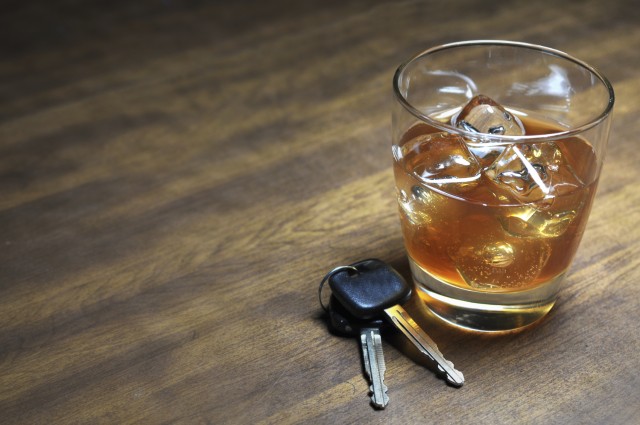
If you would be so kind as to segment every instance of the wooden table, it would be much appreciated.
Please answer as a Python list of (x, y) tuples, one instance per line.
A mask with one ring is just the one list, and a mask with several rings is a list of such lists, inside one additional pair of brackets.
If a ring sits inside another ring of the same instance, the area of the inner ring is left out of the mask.
[[(0, 21), (4, 54), (0, 69), (0, 421), (5, 424), (112, 423), (252, 424), (256, 423), (629, 424), (640, 422), (640, 340), (637, 326), (640, 300), (639, 163), (640, 15), (632, 1), (590, 1), (565, 4), (555, 1), (488, 2), (468, 0), (453, 3), (336, 1), (298, 2), (189, 2), (185, 1), (95, 2), (41, 0), (3, 5)], [(384, 341), (390, 402), (383, 412), (370, 408), (356, 341), (329, 335), (317, 298), (318, 282), (330, 268), (372, 256), (389, 261), (408, 277), (394, 194), (390, 155), (391, 76), (398, 64), (415, 52), (444, 42), (482, 38), (514, 39), (553, 46), (593, 64), (612, 80), (618, 96), (606, 164), (587, 231), (557, 305), (541, 323), (525, 332), (499, 337), (464, 333), (434, 321), (414, 298), (407, 307), (467, 378), (463, 388), (448, 387), (421, 363), (401, 341)]]

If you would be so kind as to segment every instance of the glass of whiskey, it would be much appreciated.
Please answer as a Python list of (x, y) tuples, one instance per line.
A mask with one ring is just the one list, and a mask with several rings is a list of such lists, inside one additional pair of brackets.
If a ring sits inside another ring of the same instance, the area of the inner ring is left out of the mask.
[(392, 115), (392, 148), (397, 196), (403, 237), (413, 276), (422, 299), (435, 315), (456, 326), (479, 331), (500, 332), (528, 326), (542, 318), (552, 307), (580, 243), (594, 198), (607, 144), (614, 99), (613, 87), (606, 78), (591, 66), (560, 51), (527, 43), (482, 40), (447, 44), (421, 52), (400, 66), (393, 77), (395, 100)]

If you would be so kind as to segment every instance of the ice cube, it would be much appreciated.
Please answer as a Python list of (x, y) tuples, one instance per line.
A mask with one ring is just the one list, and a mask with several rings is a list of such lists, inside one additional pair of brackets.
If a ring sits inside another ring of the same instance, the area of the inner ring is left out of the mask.
[(481, 166), (476, 158), (469, 150), (464, 140), (461, 136), (444, 132), (422, 135), (411, 141), (412, 154), (405, 154), (406, 162), (411, 162), (410, 167), (413, 173), (423, 181), (429, 183), (442, 184), (456, 184), (456, 189), (461, 190), (469, 189), (476, 186), (481, 176)]
[(521, 215), (516, 215), (504, 217), (500, 217), (499, 219), (505, 231), (514, 236), (529, 237), (541, 237), (545, 238), (556, 237), (562, 235), (576, 216), (576, 212), (572, 210), (553, 213), (537, 210), (533, 208)]
[(511, 244), (504, 242), (496, 242), (485, 245), (481, 252), (481, 257), (485, 263), (494, 267), (507, 267), (512, 264), (515, 258), (514, 250)]
[(518, 118), (495, 101), (488, 97), (483, 95), (477, 95), (469, 101), (457, 116), (452, 117), (452, 124), (456, 127), (468, 131), (493, 135), (497, 135), (520, 136), (525, 134), (524, 126)]
[(425, 244), (424, 239), (428, 241), (429, 237), (433, 237), (434, 226), (438, 228), (438, 224), (447, 219), (449, 213), (446, 207), (449, 201), (447, 196), (437, 192), (429, 188), (418, 185), (415, 185), (407, 190), (399, 190), (398, 197), (400, 213), (400, 217), (404, 233), (407, 240), (421, 240), (420, 245)]
[(484, 143), (480, 142), (467, 142), (467, 146), (469, 150), (476, 158), (482, 167), (486, 168), (492, 165), (495, 161), (505, 149), (505, 146), (488, 146)]
[(397, 190), (398, 203), (401, 212), (412, 225), (417, 226), (428, 224), (432, 221), (431, 214), (433, 209), (432, 202), (429, 202), (430, 197), (429, 192), (423, 189), (418, 186), (414, 186), (409, 194), (403, 189)]
[[(483, 95), (477, 95), (469, 101), (459, 114), (452, 117), (452, 126), (476, 133), (495, 135), (500, 135), (517, 136), (525, 134), (524, 126), (518, 118), (492, 99)], [(468, 141), (468, 147), (470, 151), (478, 160), (482, 167), (489, 167), (506, 148), (503, 146), (494, 146), (488, 145), (481, 140), (477, 141)]]
[(511, 235), (520, 237), (551, 238), (557, 237), (562, 235), (580, 212), (585, 204), (584, 199), (573, 199), (577, 197), (571, 197), (572, 199), (562, 199), (556, 198), (554, 203), (549, 206), (544, 205), (542, 208), (534, 204), (524, 206), (513, 209), (509, 215), (499, 217), (498, 219), (505, 231)]
[(523, 239), (515, 242), (502, 241), (483, 244), (468, 244), (461, 247), (451, 256), (455, 263), (458, 272), (467, 284), (473, 288), (492, 291), (501, 290), (510, 290), (529, 286), (538, 276), (548, 260), (550, 253), (549, 246), (542, 240)]
[(565, 160), (562, 153), (555, 143), (549, 143), (512, 145), (505, 149), (492, 165), (485, 170), (485, 174), (501, 193), (500, 195), (511, 195), (518, 201), (523, 203), (536, 202), (545, 199), (551, 199), (555, 196), (570, 192), (584, 185), (573, 171), (572, 167)]

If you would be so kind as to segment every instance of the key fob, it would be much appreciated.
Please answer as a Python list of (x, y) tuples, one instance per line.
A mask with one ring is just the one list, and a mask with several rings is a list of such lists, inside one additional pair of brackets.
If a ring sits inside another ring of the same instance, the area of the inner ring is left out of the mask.
[(349, 336), (353, 336), (358, 335), (363, 328), (374, 328), (383, 329), (388, 326), (388, 322), (384, 320), (380, 317), (372, 320), (364, 320), (358, 319), (349, 313), (340, 303), (335, 296), (331, 295), (328, 308), (329, 320), (329, 325), (331, 329), (337, 333)]
[(359, 272), (351, 272), (345, 271), (332, 275), (328, 282), (332, 292), (342, 306), (353, 316), (363, 320), (368, 320), (380, 317), (385, 309), (392, 306), (405, 303), (411, 295), (412, 291), (411, 287), (399, 273), (386, 263), (376, 259), (369, 259), (352, 264)]

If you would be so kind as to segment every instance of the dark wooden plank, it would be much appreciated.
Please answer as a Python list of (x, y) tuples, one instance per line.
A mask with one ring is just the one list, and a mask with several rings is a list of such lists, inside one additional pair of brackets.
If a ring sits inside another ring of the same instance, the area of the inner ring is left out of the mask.
[[(640, 90), (639, 59), (633, 48), (640, 42), (639, 11), (631, 1), (558, 3), (554, 2), (385, 2), (344, 1), (314, 2), (82, 2), (4, 2), (0, 16), (0, 34), (6, 47), (0, 69), (0, 415), (3, 423), (528, 423), (635, 423), (640, 415), (640, 343), (636, 323), (640, 297), (639, 193), (633, 187), (640, 177), (636, 139), (640, 124), (635, 117)], [(497, 337), (467, 333), (444, 327), (414, 298), (408, 307), (468, 379), (463, 389), (448, 387), (431, 373), (401, 338), (385, 342), (390, 403), (383, 413), (370, 408), (355, 341), (329, 335), (317, 299), (318, 280), (333, 266), (373, 256), (387, 260), (408, 276), (394, 198), (389, 141), (392, 75), (397, 65), (417, 51), (444, 42), (475, 38), (517, 39), (556, 47), (594, 64), (610, 77), (618, 94), (610, 147), (588, 228), (558, 304), (541, 323), (525, 332)]]

